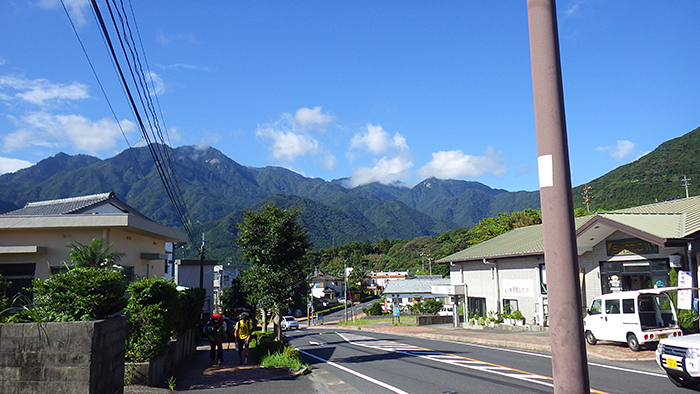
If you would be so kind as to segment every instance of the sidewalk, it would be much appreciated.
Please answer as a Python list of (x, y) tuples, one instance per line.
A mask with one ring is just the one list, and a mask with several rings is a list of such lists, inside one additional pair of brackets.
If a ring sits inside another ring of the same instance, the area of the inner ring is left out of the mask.
[[(197, 351), (181, 364), (173, 375), (176, 383), (176, 391), (201, 390), (223, 388), (282, 379), (293, 379), (297, 377), (284, 368), (264, 368), (253, 363), (246, 365), (239, 365), (238, 355), (232, 345), (228, 351), (225, 343), (224, 348), (224, 360), (223, 365), (210, 366), (209, 347), (206, 343), (197, 347)], [(165, 388), (161, 388), (142, 386), (124, 386), (124, 394), (161, 394), (173, 392)]]
[[(412, 326), (372, 325), (361, 326), (361, 330), (381, 332), (396, 334), (479, 344), (540, 352), (551, 353), (550, 337), (548, 332), (515, 331), (506, 331), (491, 329), (475, 330), (456, 328), (451, 325), (443, 325)], [(656, 358), (654, 351), (645, 349), (637, 352), (631, 350), (625, 343), (600, 342), (594, 346), (586, 344), (587, 353), (589, 360), (598, 359), (616, 361), (652, 361)], [(320, 326), (314, 326), (314, 328), (333, 329), (358, 329), (354, 326), (326, 325)]]

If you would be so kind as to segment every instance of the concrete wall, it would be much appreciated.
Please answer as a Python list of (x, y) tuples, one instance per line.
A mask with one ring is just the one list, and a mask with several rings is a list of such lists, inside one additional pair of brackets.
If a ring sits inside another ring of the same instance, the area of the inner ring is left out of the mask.
[(166, 381), (171, 375), (175, 368), (195, 351), (200, 338), (197, 334), (196, 329), (191, 329), (168, 344), (168, 348), (165, 354), (150, 362), (136, 363), (130, 363), (126, 364), (126, 382), (131, 385), (144, 385), (154, 387), (164, 387)]
[(50, 323), (28, 323), (0, 324), (0, 392), (10, 394), (58, 393), (73, 394), (85, 393), (96, 394), (123, 394), (125, 344), (126, 332), (126, 318), (119, 317), (105, 320), (82, 322)]

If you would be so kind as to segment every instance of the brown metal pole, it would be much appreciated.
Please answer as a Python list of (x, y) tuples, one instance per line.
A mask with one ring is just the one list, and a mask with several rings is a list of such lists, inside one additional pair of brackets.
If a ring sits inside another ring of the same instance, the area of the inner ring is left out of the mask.
[(543, 235), (547, 276), (547, 287), (550, 318), (550, 339), (552, 351), (552, 364), (555, 393), (565, 394), (589, 393), (590, 389), (582, 317), (582, 306), (578, 275), (578, 266), (569, 162), (565, 119), (555, 0), (527, 0), (528, 15), (538, 160)]

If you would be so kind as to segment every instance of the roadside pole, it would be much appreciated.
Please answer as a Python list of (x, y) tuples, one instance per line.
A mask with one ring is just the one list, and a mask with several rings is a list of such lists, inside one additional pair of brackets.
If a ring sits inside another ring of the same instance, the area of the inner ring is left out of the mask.
[(552, 366), (555, 394), (582, 394), (590, 392), (590, 386), (582, 318), (582, 306), (578, 276), (578, 264), (573, 213), (573, 204), (565, 119), (555, 0), (527, 0), (535, 120), (537, 139), (538, 164), (545, 262), (548, 280), (547, 290), (550, 314), (550, 338), (552, 353)]

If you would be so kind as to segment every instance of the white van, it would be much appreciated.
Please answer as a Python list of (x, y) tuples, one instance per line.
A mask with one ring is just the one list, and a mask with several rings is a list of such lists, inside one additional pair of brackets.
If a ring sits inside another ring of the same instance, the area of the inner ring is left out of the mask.
[(653, 349), (660, 339), (682, 335), (673, 304), (666, 292), (678, 289), (676, 288), (660, 288), (621, 292), (606, 294), (595, 298), (587, 311), (587, 315), (584, 319), (584, 326), (586, 341), (591, 345), (595, 345), (598, 340), (621, 342), (626, 342), (632, 350), (637, 351), (644, 345)]
[(453, 316), (453, 307), (451, 306), (443, 306), (438, 313), (438, 316)]

